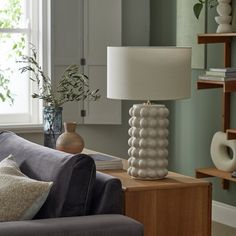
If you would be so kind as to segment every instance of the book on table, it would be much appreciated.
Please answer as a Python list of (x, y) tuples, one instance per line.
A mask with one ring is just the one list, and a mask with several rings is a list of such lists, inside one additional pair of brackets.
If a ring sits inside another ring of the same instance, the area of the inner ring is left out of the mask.
[(122, 159), (117, 157), (112, 156), (105, 154), (98, 153), (95, 153), (91, 154), (87, 154), (90, 156), (94, 159), (96, 167), (97, 170), (114, 169), (122, 169), (123, 167)]

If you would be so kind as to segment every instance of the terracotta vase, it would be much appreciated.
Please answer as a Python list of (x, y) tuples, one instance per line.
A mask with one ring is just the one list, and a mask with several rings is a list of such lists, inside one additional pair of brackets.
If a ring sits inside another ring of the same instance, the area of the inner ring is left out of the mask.
[(56, 149), (62, 151), (73, 154), (82, 152), (82, 151), (84, 147), (84, 141), (82, 137), (77, 133), (76, 132), (76, 128), (77, 124), (75, 122), (67, 123), (65, 121), (64, 126), (65, 132), (60, 135), (57, 140), (56, 145)]

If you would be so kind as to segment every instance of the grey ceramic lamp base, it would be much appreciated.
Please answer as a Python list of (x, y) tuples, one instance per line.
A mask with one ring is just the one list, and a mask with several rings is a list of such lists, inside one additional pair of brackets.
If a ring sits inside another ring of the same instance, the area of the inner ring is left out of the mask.
[(168, 109), (163, 105), (152, 105), (136, 104), (130, 109), (129, 113), (131, 117), (129, 123), (131, 127), (129, 130), (130, 139), (128, 141), (129, 147), (128, 153), (130, 157), (128, 160), (129, 167), (128, 168), (127, 173), (133, 178), (145, 180), (162, 179), (168, 174), (167, 165), (168, 167), (168, 152), (167, 148), (168, 144), (168, 128), (169, 122), (167, 117), (169, 113)]

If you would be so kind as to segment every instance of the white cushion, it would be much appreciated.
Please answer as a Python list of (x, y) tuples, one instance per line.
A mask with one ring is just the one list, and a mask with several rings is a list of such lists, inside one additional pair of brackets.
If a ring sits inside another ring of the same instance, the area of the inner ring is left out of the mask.
[(6, 158), (0, 162), (0, 221), (6, 221), (25, 220), (32, 219), (36, 214), (45, 202), (53, 183), (49, 182), (38, 181), (30, 178), (24, 175), (20, 170), (12, 155), (11, 155)]

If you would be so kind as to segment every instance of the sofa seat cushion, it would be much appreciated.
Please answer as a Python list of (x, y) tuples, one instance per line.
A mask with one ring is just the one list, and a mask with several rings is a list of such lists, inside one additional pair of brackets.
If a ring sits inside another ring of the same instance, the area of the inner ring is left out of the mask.
[(51, 182), (38, 181), (33, 179), (31, 179), (24, 175), (20, 170), (12, 155), (11, 155), (6, 158), (0, 162), (0, 221), (6, 221), (27, 220), (32, 219), (36, 214), (42, 206), (46, 199), (49, 193), (51, 187), (53, 183)]
[(31, 178), (42, 181), (52, 181), (53, 185), (46, 201), (35, 218), (47, 218), (86, 215), (89, 211), (93, 186), (95, 179), (96, 170), (94, 162), (92, 158), (83, 154), (75, 154), (75, 155), (66, 153), (52, 149), (33, 143), (11, 132), (0, 132), (0, 160), (11, 154), (14, 156), (22, 172)]

